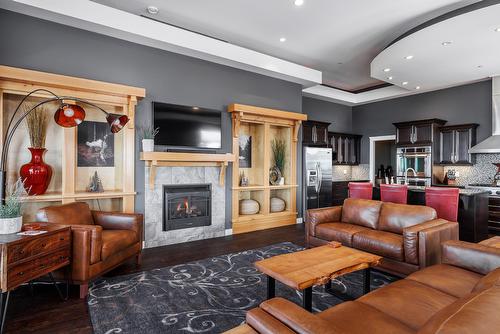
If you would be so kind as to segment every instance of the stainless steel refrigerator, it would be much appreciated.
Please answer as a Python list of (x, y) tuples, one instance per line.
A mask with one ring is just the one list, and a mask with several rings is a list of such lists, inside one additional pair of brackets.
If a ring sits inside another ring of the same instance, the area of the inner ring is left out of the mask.
[(332, 149), (330, 148), (304, 147), (303, 158), (303, 167), (305, 178), (304, 183), (304, 213), (306, 209), (327, 207), (332, 205)]

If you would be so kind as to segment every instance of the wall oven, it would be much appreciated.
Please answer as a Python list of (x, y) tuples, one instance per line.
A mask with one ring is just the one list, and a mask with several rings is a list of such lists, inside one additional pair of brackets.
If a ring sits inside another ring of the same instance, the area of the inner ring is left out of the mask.
[(407, 182), (409, 185), (426, 186), (431, 186), (432, 182), (432, 151), (431, 146), (420, 146), (418, 147), (401, 147), (397, 148), (397, 162), (396, 171), (397, 183), (404, 184), (405, 182), (405, 175), (407, 175)]

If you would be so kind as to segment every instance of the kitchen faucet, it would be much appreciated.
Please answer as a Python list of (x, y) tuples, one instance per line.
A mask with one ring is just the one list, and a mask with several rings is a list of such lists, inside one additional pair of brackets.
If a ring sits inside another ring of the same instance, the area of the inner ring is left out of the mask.
[(416, 171), (414, 171), (416, 170), (410, 167), (406, 169), (404, 175), (405, 185), (408, 185), (408, 171), (410, 170), (412, 171), (414, 176), (416, 177), (417, 175)]

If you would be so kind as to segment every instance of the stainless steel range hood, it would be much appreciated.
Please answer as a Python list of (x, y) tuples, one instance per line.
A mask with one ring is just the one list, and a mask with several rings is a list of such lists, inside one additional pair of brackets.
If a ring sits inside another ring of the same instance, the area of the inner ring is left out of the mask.
[(493, 77), (492, 112), (492, 135), (483, 141), (469, 149), (469, 153), (500, 153), (500, 77)]

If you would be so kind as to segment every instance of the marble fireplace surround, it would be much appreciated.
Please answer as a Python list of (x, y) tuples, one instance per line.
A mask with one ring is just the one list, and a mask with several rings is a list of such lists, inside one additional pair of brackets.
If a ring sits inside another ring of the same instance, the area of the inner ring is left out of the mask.
[[(156, 167), (156, 175), (153, 189), (149, 185), (150, 166), (145, 168), (145, 247), (148, 248), (191, 241), (224, 236), (225, 232), (225, 186), (219, 184), (220, 167)], [(163, 185), (179, 185), (181, 184), (211, 184), (212, 196), (211, 225), (191, 228), (166, 231), (162, 231), (163, 223)]]

